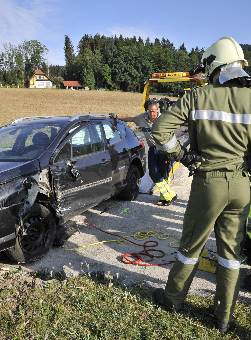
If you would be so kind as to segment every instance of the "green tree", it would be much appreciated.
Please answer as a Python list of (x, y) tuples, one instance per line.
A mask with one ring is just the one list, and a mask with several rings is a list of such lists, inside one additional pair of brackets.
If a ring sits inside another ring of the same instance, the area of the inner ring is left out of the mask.
[(15, 46), (11, 44), (4, 44), (3, 49), (4, 49), (2, 53), (1, 54), (1, 63), (0, 68), (2, 72), (1, 81), (6, 85), (23, 86), (24, 74), (24, 59), (21, 50), (19, 46)]
[(65, 61), (66, 67), (73, 64), (75, 60), (74, 49), (73, 45), (69, 37), (70, 36), (65, 35), (64, 51), (65, 57)]
[(49, 68), (49, 73), (50, 77), (64, 77), (65, 71), (65, 67), (60, 65), (50, 65)]
[(48, 51), (47, 47), (43, 44), (37, 40), (30, 40), (28, 41), (24, 41), (20, 46), (24, 60), (25, 66), (24, 68), (25, 72), (24, 79), (27, 87), (28, 83), (29, 85), (29, 80), (30, 78), (34, 73), (36, 69), (42, 67), (42, 64), (46, 62), (46, 55)]
[(51, 77), (51, 79), (53, 83), (57, 88), (61, 88), (63, 85), (64, 78), (60, 76), (54, 76), (56, 77)]
[(86, 48), (91, 49), (91, 44), (92, 46), (91, 41), (92, 37), (86, 34), (80, 39), (78, 46), (78, 55), (80, 55), (81, 56), (84, 52)]
[(6, 85), (23, 86), (29, 84), (29, 80), (36, 68), (41, 67), (45, 64), (46, 59), (45, 57), (48, 50), (45, 45), (36, 40), (31, 40), (29, 41), (25, 41), (20, 44), (16, 46), (11, 44), (4, 44), (0, 57), (0, 81)]
[(83, 72), (83, 85), (89, 88), (90, 89), (94, 89), (95, 87), (95, 78), (94, 73), (92, 69), (88, 67), (84, 67)]
[(191, 68), (191, 69), (198, 65), (199, 63), (200, 65), (202, 54), (203, 54), (203, 50), (200, 50), (197, 46), (196, 48), (192, 48), (189, 54), (189, 60)]
[(93, 52), (92, 52), (90, 48), (85, 48), (82, 54), (79, 56), (78, 61), (81, 66), (82, 73), (81, 75), (83, 86), (86, 86), (90, 88), (90, 89), (94, 89), (96, 84), (94, 72), (95, 62), (94, 63), (95, 57), (95, 56)]
[(178, 71), (189, 71), (191, 68), (191, 62), (187, 51), (184, 44), (182, 44), (179, 49), (175, 52), (176, 57), (174, 65), (175, 65), (175, 70)]
[(125, 46), (119, 48), (116, 56), (113, 63), (112, 68), (112, 78), (114, 82), (116, 87), (124, 91), (135, 91), (139, 89), (140, 83), (140, 73), (137, 67), (138, 60), (137, 49), (137, 45), (133, 46), (128, 45), (128, 40)]
[(126, 91), (142, 91), (144, 81), (149, 78), (150, 74), (154, 72), (188, 71), (200, 60), (201, 52), (198, 48), (194, 48), (189, 52), (183, 43), (179, 48), (175, 48), (172, 42), (167, 37), (160, 39), (156, 38), (152, 43), (149, 38), (145, 41), (140, 37), (126, 38), (122, 36), (107, 37), (98, 35), (92, 36), (85, 33), (80, 40), (78, 46), (78, 52), (70, 72), (71, 78), (82, 81), (83, 85), (97, 88), (118, 89)]
[(112, 89), (113, 87), (112, 79), (111, 74), (111, 69), (109, 65), (108, 64), (104, 64), (102, 67), (102, 71), (101, 72), (103, 80), (103, 87), (105, 88)]
[(65, 37), (64, 49), (65, 59), (65, 73), (64, 75), (66, 80), (78, 80), (78, 66), (76, 60), (76, 58), (74, 52), (74, 48), (72, 43), (70, 39), (66, 34)]

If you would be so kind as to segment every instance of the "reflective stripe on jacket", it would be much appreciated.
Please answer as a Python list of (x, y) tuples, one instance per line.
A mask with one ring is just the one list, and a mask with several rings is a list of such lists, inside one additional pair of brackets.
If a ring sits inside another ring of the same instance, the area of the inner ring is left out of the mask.
[(158, 118), (153, 126), (152, 133), (157, 143), (162, 146), (166, 152), (177, 154), (180, 150), (180, 145), (178, 142), (174, 143), (174, 131), (188, 121), (189, 126), (189, 133), (191, 149), (199, 153), (205, 160), (199, 169), (203, 171), (218, 170), (227, 170), (246, 169), (246, 157), (248, 148), (251, 144), (251, 89), (246, 87), (214, 85), (208, 85), (201, 88), (197, 88), (187, 93)]

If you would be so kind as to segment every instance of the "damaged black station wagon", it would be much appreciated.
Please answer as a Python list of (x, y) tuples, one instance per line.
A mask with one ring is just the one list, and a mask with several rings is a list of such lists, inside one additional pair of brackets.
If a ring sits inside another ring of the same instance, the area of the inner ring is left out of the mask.
[(139, 190), (139, 181), (145, 172), (145, 149), (143, 144), (126, 124), (112, 116), (96, 115), (84, 115), (81, 116), (47, 117), (27, 118), (21, 119), (0, 128), (0, 251), (5, 250), (17, 262), (27, 262), (39, 258), (46, 253), (53, 244), (60, 243), (60, 237), (66, 233), (71, 217), (84, 211), (113, 196), (126, 200), (132, 200), (136, 198)]

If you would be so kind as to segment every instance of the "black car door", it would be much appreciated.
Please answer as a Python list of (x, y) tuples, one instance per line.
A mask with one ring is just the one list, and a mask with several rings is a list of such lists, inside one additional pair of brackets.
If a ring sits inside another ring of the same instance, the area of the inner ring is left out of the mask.
[(103, 122), (103, 126), (106, 138), (111, 155), (112, 159), (112, 175), (114, 184), (118, 183), (122, 183), (126, 178), (129, 166), (130, 160), (130, 155), (129, 150), (125, 141), (125, 131), (123, 135), (123, 125), (119, 130), (118, 126), (114, 126), (109, 120)]
[(110, 153), (107, 149), (102, 130), (101, 125), (97, 123), (95, 124), (86, 124), (76, 129), (66, 141), (64, 141), (60, 150), (55, 156), (51, 168), (52, 179), (59, 210), (62, 215), (72, 215), (85, 210), (94, 205), (111, 196), (112, 190), (112, 170)]

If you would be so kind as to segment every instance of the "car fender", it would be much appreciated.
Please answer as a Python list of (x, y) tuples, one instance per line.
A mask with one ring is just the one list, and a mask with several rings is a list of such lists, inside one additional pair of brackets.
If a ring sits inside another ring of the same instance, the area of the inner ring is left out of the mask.
[(28, 176), (29, 177), (20, 177), (8, 182), (1, 185), (0, 194), (0, 251), (8, 248), (14, 244), (15, 239), (18, 228), (22, 223), (22, 218), (34, 203), (36, 199), (38, 191), (38, 187), (32, 178)]

